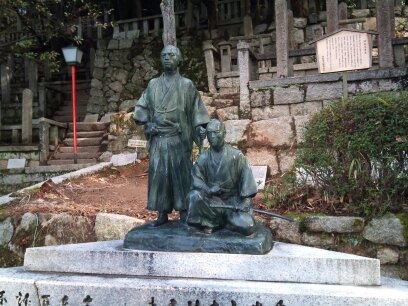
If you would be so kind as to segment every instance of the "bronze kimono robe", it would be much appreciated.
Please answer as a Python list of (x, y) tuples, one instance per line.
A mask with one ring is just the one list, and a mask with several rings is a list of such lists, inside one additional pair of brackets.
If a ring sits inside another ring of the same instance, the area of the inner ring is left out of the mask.
[(187, 209), (186, 196), (189, 192), (191, 183), (190, 170), (192, 165), (191, 156), (196, 127), (207, 124), (209, 120), (208, 114), (198, 92), (191, 81), (177, 74), (174, 81), (167, 91), (164, 82), (164, 75), (151, 80), (135, 107), (134, 118), (137, 124), (155, 123), (158, 131), (157, 135), (152, 136), (149, 140), (149, 153), (150, 157), (149, 164), (148, 193), (148, 209), (170, 212), (174, 209), (179, 211)]
[[(193, 189), (188, 196), (189, 202), (189, 208), (187, 220), (187, 224), (216, 228), (233, 225), (235, 230), (245, 234), (251, 231), (254, 225), (254, 221), (251, 215), (245, 212), (235, 212), (229, 209), (217, 208), (211, 208), (212, 204), (218, 205), (239, 206), (245, 198), (251, 198), (255, 196), (257, 192), (257, 186), (251, 170), (244, 155), (239, 150), (225, 144), (219, 164), (216, 162), (211, 149), (201, 154), (199, 158), (192, 169), (192, 183)], [(219, 186), (223, 192), (217, 196), (210, 196), (206, 194), (205, 189), (215, 186)]]

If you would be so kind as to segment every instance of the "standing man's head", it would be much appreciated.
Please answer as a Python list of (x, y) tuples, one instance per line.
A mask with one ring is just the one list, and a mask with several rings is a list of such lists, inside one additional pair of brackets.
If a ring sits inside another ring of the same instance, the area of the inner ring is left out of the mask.
[(165, 72), (171, 72), (176, 71), (182, 59), (180, 50), (176, 46), (170, 45), (166, 45), (163, 49), (161, 53), (161, 61), (163, 68)]
[(207, 132), (207, 137), (210, 144), (213, 149), (217, 151), (221, 149), (224, 145), (225, 133), (226, 135), (225, 125), (220, 121), (216, 119), (211, 119), (206, 128)]

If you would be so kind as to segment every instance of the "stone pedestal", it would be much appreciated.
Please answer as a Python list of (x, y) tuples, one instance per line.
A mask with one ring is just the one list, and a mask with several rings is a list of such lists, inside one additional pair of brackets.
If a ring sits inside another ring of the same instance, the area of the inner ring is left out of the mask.
[(380, 280), (379, 264), (378, 260), (307, 247), (276, 242), (274, 248), (266, 255), (256, 255), (201, 253), (185, 253), (127, 250), (122, 249), (123, 241), (108, 241), (92, 243), (36, 248), (28, 249), (25, 258), (25, 267), (0, 269), (0, 299), (7, 300), (10, 305), (102, 305), (106, 306), (161, 305), (258, 305), (273, 306), (282, 301), (280, 305), (300, 306), (317, 305), (339, 305), (380, 306), (408, 305), (408, 283), (400, 281)]

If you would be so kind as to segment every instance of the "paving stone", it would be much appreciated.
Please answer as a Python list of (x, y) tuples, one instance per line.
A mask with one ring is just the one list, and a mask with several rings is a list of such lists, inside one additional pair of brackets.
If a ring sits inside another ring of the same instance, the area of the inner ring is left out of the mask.
[(304, 218), (304, 222), (307, 230), (313, 232), (339, 233), (357, 233), (362, 231), (364, 226), (364, 219), (357, 217), (351, 217), (341, 216), (337, 217), (333, 216), (312, 216)]
[(342, 83), (340, 82), (335, 82), (333, 83), (308, 84), (306, 92), (306, 101), (315, 101), (333, 99), (338, 99), (342, 97)]
[(281, 117), (267, 120), (263, 120), (251, 123), (250, 127), (251, 133), (249, 140), (251, 145), (260, 146), (269, 146), (273, 147), (280, 146), (289, 146), (293, 143), (294, 137), (291, 125), (292, 121), (292, 117)]
[(292, 117), (294, 118), (296, 134), (296, 140), (298, 144), (299, 144), (303, 143), (304, 139), (304, 131), (305, 127), (309, 121), (310, 119), (311, 118), (307, 115), (303, 116), (296, 116)]
[(253, 91), (250, 96), (251, 106), (252, 107), (259, 107), (266, 106), (270, 105), (272, 101), (271, 98), (271, 90), (261, 90), (259, 91)]
[(283, 173), (288, 172), (294, 170), (295, 161), (296, 155), (296, 153), (297, 152), (284, 150), (285, 151), (279, 151), (279, 163), (280, 171)]
[(137, 226), (142, 225), (145, 221), (141, 219), (121, 215), (106, 213), (97, 213), (96, 217), (94, 230), (98, 241), (124, 239), (125, 235), (133, 228)]
[(14, 231), (14, 228), (11, 217), (9, 217), (4, 220), (0, 222), (0, 246), (4, 246), (12, 239)]
[(335, 243), (334, 238), (332, 235), (328, 234), (316, 234), (306, 233), (307, 232), (303, 233), (301, 239), (302, 243), (309, 246), (320, 247), (329, 247), (334, 245)]
[(246, 156), (250, 165), (264, 165), (268, 166), (269, 171), (269, 175), (273, 176), (279, 173), (279, 168), (278, 164), (275, 150), (268, 149), (264, 148), (257, 148), (249, 147), (247, 150)]
[(120, 153), (122, 154), (116, 154), (112, 156), (111, 161), (112, 162), (114, 166), (122, 166), (127, 165), (133, 163), (135, 163), (137, 158), (137, 154), (136, 153), (126, 154)]
[(304, 90), (296, 86), (291, 86), (286, 88), (278, 87), (274, 90), (274, 104), (288, 104), (304, 102)]
[(226, 129), (226, 133), (225, 142), (231, 144), (238, 144), (239, 142), (246, 141), (246, 132), (249, 126), (250, 122), (250, 120), (229, 120), (224, 122)]
[(274, 218), (270, 220), (269, 225), (272, 231), (274, 238), (279, 241), (287, 242), (297, 244), (301, 244), (301, 234), (299, 228), (300, 223), (299, 219), (295, 219), (294, 222), (289, 222), (278, 218)]
[(382, 247), (377, 250), (377, 257), (380, 261), (381, 264), (397, 264), (399, 259), (399, 253), (397, 250), (387, 247)]
[(275, 106), (270, 106), (258, 108), (252, 108), (252, 117), (253, 121), (265, 120), (269, 119), (282, 117), (286, 117), (290, 115), (289, 106), (290, 105), (273, 105)]
[(382, 244), (393, 245), (403, 247), (407, 245), (404, 236), (404, 227), (399, 219), (393, 215), (390, 214), (381, 218), (376, 218), (369, 222), (365, 228), (363, 232), (363, 237), (368, 240), (375, 243)]
[(218, 109), (216, 111), (218, 119), (224, 122), (224, 121), (231, 120), (237, 120), (239, 119), (238, 112), (238, 106), (233, 106), (229, 107)]

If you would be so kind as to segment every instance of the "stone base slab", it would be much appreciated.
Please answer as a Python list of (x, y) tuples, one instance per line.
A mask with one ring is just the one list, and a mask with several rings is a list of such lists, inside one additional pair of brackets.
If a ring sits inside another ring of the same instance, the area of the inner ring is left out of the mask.
[[(152, 278), (77, 275), (52, 273), (24, 272), (22, 268), (0, 269), (0, 286), (1, 298), (8, 299), (6, 305), (68, 305), (139, 306), (154, 305), (158, 306), (171, 305), (204, 305), (243, 306), (254, 305), (273, 306), (277, 305), (298, 306), (330, 306), (334, 305), (351, 306), (383, 306), (408, 305), (408, 282), (401, 282), (393, 283), (385, 281), (382, 286), (362, 286), (284, 283), (280, 282), (270, 283), (266, 282), (244, 281)], [(20, 298), (21, 304), (18, 304)]]
[(27, 249), (24, 262), (25, 271), (59, 272), (74, 273), (161, 277), (259, 281), (326, 284), (380, 285), (380, 265), (379, 260), (303, 246), (276, 242), (272, 250), (264, 255), (221, 254), (213, 253), (190, 253), (124, 250), (122, 240), (33, 248)]

